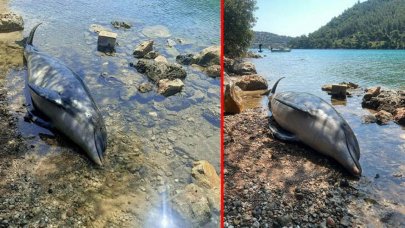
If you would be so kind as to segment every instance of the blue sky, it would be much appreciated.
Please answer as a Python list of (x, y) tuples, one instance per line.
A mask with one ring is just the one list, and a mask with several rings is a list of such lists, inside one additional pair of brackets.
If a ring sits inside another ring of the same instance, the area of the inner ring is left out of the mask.
[[(256, 31), (263, 31), (275, 33), (280, 35), (297, 36), (313, 32), (328, 22), (334, 17), (340, 15), (344, 10), (349, 8), (359, 1), (357, 0), (257, 0), (258, 10), (255, 11), (255, 15), (257, 19), (256, 25), (253, 29)], [(366, 0), (360, 0), (360, 2), (364, 2)]]

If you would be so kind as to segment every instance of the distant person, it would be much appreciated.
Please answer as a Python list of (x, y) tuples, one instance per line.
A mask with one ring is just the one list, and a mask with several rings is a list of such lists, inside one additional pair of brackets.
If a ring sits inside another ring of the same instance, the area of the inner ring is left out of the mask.
[(262, 52), (262, 44), (259, 44), (259, 52)]

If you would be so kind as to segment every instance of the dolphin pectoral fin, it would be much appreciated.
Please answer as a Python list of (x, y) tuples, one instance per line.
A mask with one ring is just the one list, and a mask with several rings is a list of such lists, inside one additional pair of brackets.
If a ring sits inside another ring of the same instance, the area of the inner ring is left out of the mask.
[(51, 102), (58, 106), (63, 107), (62, 99), (60, 95), (56, 92), (52, 90), (45, 88), (29, 83), (28, 82), (28, 87), (35, 93), (39, 96), (42, 97), (50, 102)]
[(298, 111), (303, 112), (309, 115), (313, 116), (313, 113), (303, 105), (300, 106), (295, 104), (288, 101), (285, 101), (278, 98), (275, 98), (275, 100), (285, 105)]
[(34, 114), (33, 113), (32, 111), (28, 111), (25, 117), (23, 118), (27, 121), (33, 122), (35, 124), (41, 127), (45, 128), (49, 130), (53, 130), (53, 126), (48, 122), (46, 121)]
[(292, 133), (287, 131), (283, 129), (282, 129), (274, 124), (270, 123), (269, 126), (269, 128), (273, 136), (278, 139), (284, 141), (294, 142), (298, 142), (300, 141), (297, 136)]

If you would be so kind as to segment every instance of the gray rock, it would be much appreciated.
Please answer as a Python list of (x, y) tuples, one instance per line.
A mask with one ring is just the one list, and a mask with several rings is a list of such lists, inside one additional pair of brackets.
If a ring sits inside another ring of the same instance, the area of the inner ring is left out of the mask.
[(157, 82), (162, 79), (169, 79), (173, 80), (177, 78), (182, 79), (183, 79), (187, 76), (186, 72), (182, 67), (177, 64), (166, 63), (162, 62), (157, 62), (153, 60), (141, 59), (136, 63), (135, 67), (139, 73), (143, 73), (147, 75), (152, 81)]
[(115, 46), (116, 42), (117, 34), (115, 33), (110, 32), (106, 31), (100, 31), (98, 37), (97, 47), (99, 51), (114, 51)]
[(194, 56), (193, 61), (193, 63), (197, 64), (201, 66), (205, 66), (218, 65), (220, 64), (220, 46), (212, 46), (202, 50), (201, 52)]
[(367, 124), (368, 123), (376, 123), (377, 121), (376, 117), (375, 116), (370, 114), (371, 115), (364, 115), (362, 118), (362, 122)]
[(185, 65), (189, 65), (193, 64), (194, 59), (194, 55), (192, 54), (182, 54), (184, 55), (179, 55), (176, 57), (176, 61), (181, 64)]
[(0, 32), (9, 32), (20, 31), (24, 29), (24, 22), (22, 17), (21, 16), (11, 12), (7, 12), (9, 13), (4, 13), (0, 14)]
[(119, 29), (117, 28), (121, 28), (128, 29), (132, 27), (132, 25), (130, 23), (122, 21), (112, 21), (111, 23), (113, 27)]
[(159, 56), (159, 53), (155, 51), (151, 51), (149, 52), (143, 56), (143, 58), (148, 59), (154, 59)]
[(213, 66), (208, 66), (205, 70), (205, 71), (209, 77), (211, 77), (215, 78), (220, 77), (221, 68), (220, 65), (211, 65)]
[(164, 96), (170, 96), (175, 94), (181, 91), (184, 86), (184, 83), (179, 79), (170, 80), (168, 79), (163, 79), (159, 81), (158, 86), (158, 93), (162, 94)]
[(133, 53), (134, 57), (139, 58), (143, 58), (147, 53), (152, 51), (153, 49), (153, 45), (154, 41), (153, 40), (149, 40), (141, 43), (136, 47)]

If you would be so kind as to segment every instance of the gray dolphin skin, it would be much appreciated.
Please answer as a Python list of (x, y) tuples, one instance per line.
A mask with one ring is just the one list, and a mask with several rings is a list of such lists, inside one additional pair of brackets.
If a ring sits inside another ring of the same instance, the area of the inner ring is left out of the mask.
[(283, 78), (280, 78), (273, 87), (269, 99), (269, 106), (275, 121), (283, 130), (271, 125), (270, 129), (275, 137), (287, 141), (298, 141), (303, 143), (323, 154), (331, 157), (337, 161), (354, 176), (361, 176), (362, 170), (359, 161), (360, 155), (360, 151), (357, 139), (349, 125), (337, 111), (328, 103), (322, 99), (312, 94), (301, 92), (282, 92), (276, 93), (276, 88), (279, 82)]
[(28, 77), (27, 84), (34, 108), (49, 119), (50, 125), (55, 129), (62, 133), (83, 149), (93, 162), (101, 166), (103, 161), (103, 156), (107, 146), (107, 135), (104, 121), (93, 99), (90, 94), (89, 90), (80, 77), (59, 60), (45, 53), (38, 51), (32, 44), (34, 34), (40, 23), (31, 30), (24, 51), (24, 56), (26, 60), (28, 71)]

